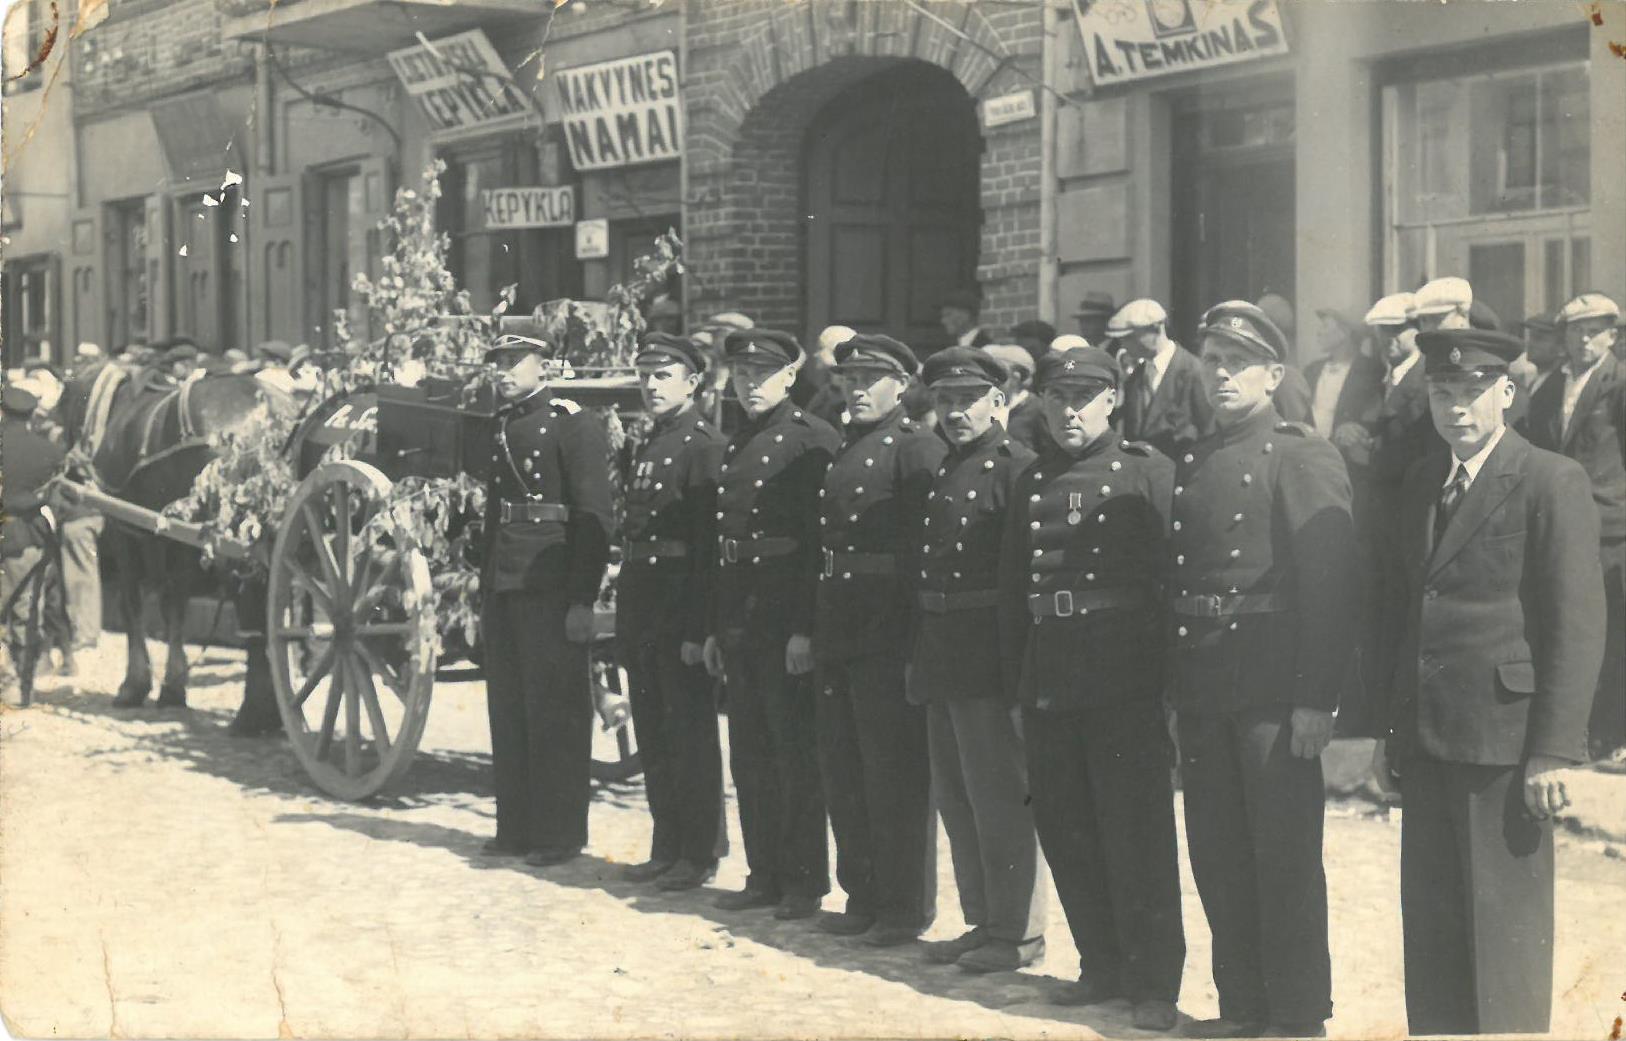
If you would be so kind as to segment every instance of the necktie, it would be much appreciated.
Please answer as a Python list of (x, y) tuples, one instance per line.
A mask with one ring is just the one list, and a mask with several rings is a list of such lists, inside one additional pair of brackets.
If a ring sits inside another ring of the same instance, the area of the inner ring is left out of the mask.
[(1137, 375), (1137, 386), (1136, 391), (1140, 417), (1143, 421), (1150, 411), (1154, 392), (1152, 384), (1152, 363), (1149, 358), (1141, 367)]
[(1438, 545), (1451, 518), (1468, 488), (1469, 481), (1467, 469), (1459, 464), (1452, 479), (1442, 490), (1438, 504), (1434, 525), (1434, 544)]

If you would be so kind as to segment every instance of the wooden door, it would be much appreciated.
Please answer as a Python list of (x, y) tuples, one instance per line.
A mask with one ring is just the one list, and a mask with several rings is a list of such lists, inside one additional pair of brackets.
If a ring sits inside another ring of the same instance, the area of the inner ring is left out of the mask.
[(309, 336), (305, 311), (305, 292), (303, 224), (303, 174), (297, 173), (262, 177), (251, 187), (255, 204), (249, 212), (251, 298), (259, 312), (254, 315), (253, 330), (256, 342), (277, 338), (293, 345), (307, 340)]
[(975, 281), (981, 217), (978, 193), (981, 142), (973, 104), (956, 82), (928, 70), (908, 69), (874, 77), (834, 100), (809, 132), (806, 163), (807, 263), (806, 333), (810, 342), (826, 325), (837, 324), (898, 337), (924, 355), (948, 341), (938, 323), (938, 306), (946, 293)]

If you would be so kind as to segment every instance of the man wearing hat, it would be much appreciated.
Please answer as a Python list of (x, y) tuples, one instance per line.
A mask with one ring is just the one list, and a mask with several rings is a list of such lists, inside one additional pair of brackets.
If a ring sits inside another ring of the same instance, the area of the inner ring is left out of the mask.
[(1344, 451), (1347, 460), (1364, 466), (1365, 460), (1359, 440), (1352, 440), (1361, 424), (1370, 419), (1380, 400), (1383, 364), (1363, 352), (1365, 329), (1335, 308), (1320, 308), (1316, 313), (1318, 318), (1317, 341), (1323, 355), (1307, 365), (1303, 373), (1312, 390), (1311, 421), (1316, 432), (1332, 441)]
[(1296, 349), (1296, 320), (1293, 305), (1284, 295), (1268, 288), (1255, 303), (1266, 316), (1281, 332), (1287, 346), (1282, 355), (1283, 376), (1272, 397), (1273, 404), (1279, 416), (1290, 422), (1313, 424), (1310, 385), (1302, 371), (1290, 361), (1299, 355)]
[(1099, 291), (1090, 290), (1085, 292), (1077, 310), (1073, 316), (1078, 323), (1080, 334), (1091, 344), (1104, 344), (1108, 337), (1107, 326), (1118, 309), (1112, 294)]
[(646, 323), (649, 330), (675, 336), (681, 335), (683, 319), (682, 306), (667, 294), (660, 294), (649, 304), (646, 316)]
[(1193, 872), (1213, 936), (1213, 967), (1222, 1018), (1190, 1025), (1190, 1037), (1260, 1036), (1261, 1031), (1319, 1037), (1331, 1012), (1326, 883), (1321, 852), (1325, 795), (1321, 761), (1354, 648), (1351, 489), (1339, 451), (1303, 424), (1282, 421), (1272, 403), (1282, 378), (1285, 337), (1260, 308), (1244, 301), (1227, 301), (1203, 315), (1201, 356), (1217, 430), (1176, 457), (1169, 588), (1176, 632), (1171, 689), (1178, 722), (1187, 833)]
[(922, 527), (928, 491), (948, 447), (936, 433), (906, 417), (901, 399), (920, 367), (908, 346), (884, 335), (856, 335), (837, 348), (834, 375), (844, 390), (848, 417), (840, 447), (821, 487), (819, 527), (822, 549), (814, 639), (820, 767), (836, 850), (836, 876), (848, 898), (845, 912), (821, 917), (820, 929), (843, 935), (860, 934), (870, 946), (891, 946), (913, 941), (934, 921), (936, 892), (935, 823), (931, 805), (925, 710), (905, 698), (905, 671), (914, 622)]
[(1401, 900), (1408, 1021), (1411, 1034), (1541, 1034), (1549, 1029), (1553, 973), (1553, 817), (1569, 806), (1562, 768), (1585, 758), (1585, 727), (1605, 643), (1604, 595), (1594, 548), (1600, 527), (1581, 465), (1532, 445), (1505, 423), (1514, 392), (1506, 367), (1522, 351), (1519, 340), (1497, 331), (1444, 328), (1420, 333), (1433, 422), (1446, 444), (1411, 468), (1404, 485), (1401, 520), (1409, 578), (1394, 694), (1384, 712), (1373, 766), (1381, 784), (1398, 784), (1405, 808), (1401, 837)]
[(966, 933), (926, 945), (926, 957), (939, 965), (960, 962), (973, 971), (1015, 967), (1038, 956), (1043, 944), (1045, 908), (1019, 712), (1002, 678), (997, 622), (999, 558), (1005, 515), (1012, 502), (1012, 485), (1035, 455), (1005, 432), (998, 420), (1007, 373), (997, 360), (980, 350), (952, 346), (929, 357), (922, 371), (950, 449), (927, 497), (916, 624), (908, 686), (909, 702), (926, 707), (933, 793), (948, 837)]
[(1174, 1026), (1184, 953), (1171, 773), (1172, 754), (1163, 702), (1167, 638), (1167, 530), (1173, 482), (1173, 464), (1149, 445), (1121, 440), (1110, 426), (1121, 371), (1116, 361), (1101, 348), (1081, 348), (1045, 356), (1036, 380), (1054, 444), (1016, 480), (1007, 517), (1000, 566), (1000, 631), (1005, 673), (1023, 710), (1034, 814), (1040, 840), (1080, 956), (1081, 979), (1068, 1001), (1086, 1006), (1124, 997), (1133, 1003), (1136, 1028), (1167, 1031)]
[(825, 813), (819, 778), (812, 671), (816, 586), (823, 567), (819, 530), (819, 491), (840, 439), (833, 428), (790, 401), (787, 394), (805, 355), (793, 336), (780, 331), (752, 329), (730, 332), (725, 341), (733, 387), (747, 417), (725, 447), (716, 508), (706, 541), (714, 561), (709, 632), (702, 652), (709, 672), (724, 681), (728, 716), (730, 757), (749, 872), (744, 890), (721, 895), (716, 905), (729, 911), (771, 907), (779, 919), (811, 918), (829, 887)]
[(800, 406), (835, 427), (839, 427), (845, 407), (844, 393), (838, 381), (833, 378), (836, 348), (858, 334), (848, 326), (831, 325), (820, 332), (815, 349), (804, 366), (799, 371), (791, 390), (791, 398)]
[(706, 625), (708, 515), (714, 508), (724, 437), (695, 407), (695, 395), (705, 376), (705, 355), (693, 340), (661, 332), (648, 332), (635, 359), (644, 405), (654, 425), (639, 447), (626, 486), (623, 562), (618, 581), (617, 642), (630, 679), (630, 697), (654, 828), (650, 858), (628, 869), (627, 877), (671, 891), (695, 888), (709, 880), (728, 847), (723, 815), (722, 768), (714, 687), (701, 662)]
[(1529, 414), (1519, 428), (1535, 446), (1573, 458), (1587, 471), (1600, 523), (1602, 564), (1608, 608), (1607, 629), (1609, 639), (1590, 723), (1591, 753), (1605, 759), (1626, 746), (1626, 555), (1626, 367), (1613, 352), (1621, 338), (1619, 305), (1603, 293), (1587, 292), (1569, 301), (1555, 316), (1565, 344), (1566, 359), (1557, 375), (1543, 383), (1530, 400)]
[(991, 344), (982, 349), (1001, 363), (1009, 375), (1003, 388), (1005, 404), (998, 418), (1011, 437), (1035, 452), (1042, 451), (1048, 436), (1046, 432), (1042, 406), (1029, 390), (1036, 365), (1035, 356), (1023, 347), (1012, 344)]
[(991, 334), (977, 323), (982, 304), (980, 290), (973, 287), (950, 292), (942, 301), (939, 311), (940, 324), (950, 338), (950, 344), (968, 347), (982, 347), (992, 342)]
[[(46, 504), (44, 490), (49, 481), (62, 469), (65, 455), (64, 449), (32, 429), (31, 421), (40, 401), (34, 392), (10, 383), (0, 390), (0, 473), (5, 478), (0, 484), (0, 599), (16, 589), (49, 546), (49, 521), (42, 511)], [(6, 619), (8, 635), (15, 639), (23, 637), (28, 606), (23, 596), (13, 605), (14, 619)], [(7, 647), (12, 661), (18, 661), (24, 648), (18, 643)]]
[(1410, 314), (1421, 332), (1441, 328), (1469, 328), (1469, 315), (1474, 299), (1471, 284), (1465, 279), (1453, 275), (1429, 280), (1413, 294), (1413, 302)]
[(1161, 304), (1145, 297), (1130, 302), (1112, 316), (1105, 334), (1124, 343), (1125, 378), (1118, 419), (1120, 429), (1126, 440), (1146, 442), (1171, 457), (1212, 431), (1213, 409), (1204, 390), (1201, 367), (1195, 358), (1167, 335), (1167, 315)]
[(575, 858), (587, 843), (593, 704), (589, 685), (589, 645), (593, 637), (593, 612), (607, 560), (610, 508), (608, 440), (600, 418), (570, 400), (550, 395), (548, 368), (555, 346), (541, 337), (504, 335), (484, 357), (497, 373), (497, 390), (504, 403), (498, 413), (487, 486), (486, 545), (481, 626), (496, 792), (496, 835), (484, 848), (492, 855), (524, 855), (528, 864), (545, 867)]
[(1013, 343), (1023, 348), (1034, 359), (1041, 357), (1049, 348), (1049, 344), (1057, 335), (1054, 327), (1048, 323), (1037, 319), (1031, 319), (1014, 325), (1010, 331), (1010, 338)]
[(1556, 311), (1552, 314), (1535, 314), (1516, 325), (1523, 337), (1525, 346), (1522, 362), (1510, 367), (1510, 373), (1520, 380), (1524, 390), (1532, 399), (1541, 386), (1557, 371), (1565, 359), (1563, 335), (1556, 323)]

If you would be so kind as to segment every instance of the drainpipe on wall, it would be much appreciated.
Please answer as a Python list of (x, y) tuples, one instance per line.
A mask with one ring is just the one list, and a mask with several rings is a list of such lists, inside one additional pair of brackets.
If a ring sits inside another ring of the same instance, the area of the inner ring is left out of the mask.
[(254, 47), (255, 77), (254, 109), (255, 113), (255, 173), (266, 176), (273, 174), (276, 169), (273, 153), (274, 142), (273, 127), (275, 121), (272, 109), (273, 101), (271, 83), (271, 73), (264, 43)]
[(1056, 171), (1057, 101), (1052, 91), (1056, 89), (1056, 32), (1060, 31), (1054, 24), (1056, 15), (1070, 13), (1066, 7), (1058, 7), (1046, 2), (1041, 17), (1041, 79), (1043, 86), (1039, 91), (1041, 144), (1039, 258), (1036, 314), (1044, 317), (1059, 328), (1061, 324), (1056, 309), (1058, 275), (1056, 211)]

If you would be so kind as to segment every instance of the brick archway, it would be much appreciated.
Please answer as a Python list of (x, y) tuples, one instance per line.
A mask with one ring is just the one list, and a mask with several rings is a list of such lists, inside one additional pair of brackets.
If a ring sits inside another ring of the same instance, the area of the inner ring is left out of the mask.
[[(1017, 83), (1008, 65), (1038, 73), (1042, 7), (1013, 6), (985, 15), (972, 3), (931, 3), (932, 18), (904, 3), (840, 3), (829, 0), (710, 0), (691, 7), (687, 26), (689, 66), (685, 71), (686, 147), (689, 183), (685, 209), (686, 251), (691, 319), (724, 310), (742, 310), (761, 324), (806, 334), (803, 306), (804, 215), (802, 209), (803, 144), (808, 127), (822, 109), (848, 87), (904, 62), (926, 62), (950, 72), (974, 101)], [(1036, 304), (1039, 155), (1036, 128), (1029, 134), (985, 137), (981, 165), (982, 236), (979, 273), (987, 303), (984, 319), (1003, 325), (1031, 315)]]

